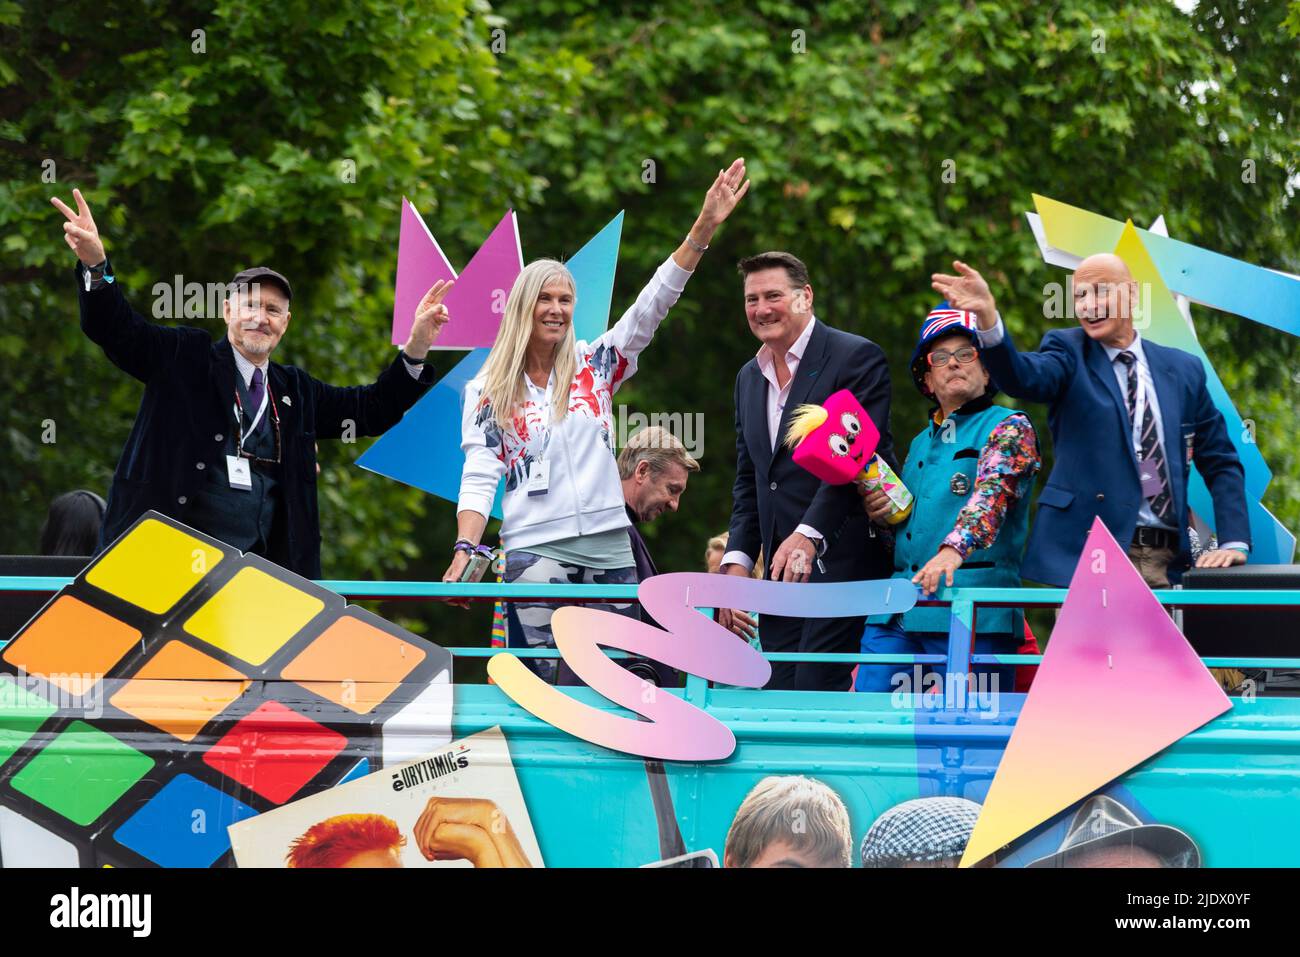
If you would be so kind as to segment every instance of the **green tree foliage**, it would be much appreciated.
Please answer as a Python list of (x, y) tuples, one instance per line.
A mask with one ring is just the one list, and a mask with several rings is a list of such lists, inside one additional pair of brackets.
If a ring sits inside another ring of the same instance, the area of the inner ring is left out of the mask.
[[(528, 143), (569, 108), (587, 64), (562, 49), (539, 61), (493, 54), (492, 33), (504, 24), (484, 2), (375, 0), (322, 7), (302, 0), (168, 4), (131, 2), (0, 5), (4, 60), (0, 67), (0, 242), (5, 250), (0, 281), (0, 352), (8, 398), (0, 415), (0, 495), (7, 519), (0, 530), (0, 551), (31, 551), (48, 499), (73, 486), (105, 490), (143, 387), (114, 368), (79, 331), (71, 257), (48, 197), (80, 186), (91, 204), (124, 289), (142, 314), (150, 315), (155, 282), (225, 282), (247, 264), (269, 263), (294, 280), (293, 322), (277, 357), (340, 384), (368, 381), (387, 363), (400, 202), (405, 194), (435, 223), (449, 256), (462, 265), (507, 206), (537, 203), (547, 182), (522, 162)], [(351, 466), (364, 444), (326, 443), (321, 450), (325, 569), (339, 577), (388, 574), (420, 552), (424, 495)], [(183, 320), (223, 334), (219, 315)], [(54, 423), (54, 443), (42, 442), (45, 421)]]
[[(1300, 227), (1289, 182), (1297, 177), (1296, 44), (1281, 26), (1287, 10), (1279, 3), (1201, 3), (1192, 17), (1166, 2), (1020, 4), (899, 0), (805, 4), (769, 0), (719, 7), (696, 3), (624, 4), (545, 0), (499, 5), (511, 24), (514, 51), (525, 58), (559, 46), (594, 63), (560, 157), (539, 157), (555, 186), (525, 222), (527, 232), (567, 236), (572, 222), (598, 222), (616, 205), (628, 208), (615, 308), (625, 302), (681, 235), (707, 178), (735, 154), (747, 157), (755, 187), (717, 240), (621, 399), (636, 409), (697, 411), (705, 414), (705, 471), (691, 480), (681, 516), (664, 518), (650, 531), (665, 567), (697, 567), (707, 535), (727, 526), (733, 468), (732, 381), (757, 344), (746, 328), (734, 261), (759, 249), (788, 248), (810, 264), (818, 317), (879, 341), (889, 355), (894, 382), (893, 430), (902, 449), (921, 426), (926, 407), (906, 369), (921, 319), (937, 299), (928, 277), (958, 257), (983, 268), (1019, 341), (1031, 344), (1061, 319), (1045, 318), (1045, 284), (1064, 282), (1065, 272), (1043, 264), (1024, 218), (1034, 192), (1144, 226), (1163, 213), (1175, 237), (1251, 261), (1296, 272)], [(1244, 416), (1256, 419), (1259, 441), (1276, 477), (1265, 503), (1293, 528), (1300, 528), (1299, 465), (1288, 423), (1297, 398), (1297, 343), (1289, 335), (1197, 307), (1198, 329)], [(1246, 159), (1255, 161), (1254, 183), (1242, 181)], [(1045, 409), (1029, 407), (1045, 435)], [(645, 183), (646, 160), (654, 160), (656, 179)]]
[[(893, 429), (904, 450), (925, 412), (905, 370), (920, 320), (935, 300), (928, 276), (958, 256), (983, 268), (1019, 340), (1033, 343), (1047, 328), (1044, 287), (1065, 275), (1041, 262), (1023, 215), (1036, 192), (1144, 226), (1163, 213), (1174, 236), (1262, 264), (1296, 272), (1300, 220), (1295, 216), (1297, 4), (1202, 1), (1191, 16), (1164, 0), (1120, 4), (889, 0), (614, 3), (589, 1), (373, 0), (323, 6), (300, 1), (0, 3), (0, 357), (8, 399), (0, 405), (0, 552), (31, 550), (48, 499), (71, 487), (105, 488), (142, 388), (112, 367), (78, 331), (71, 259), (48, 195), (86, 192), (127, 292), (146, 313), (155, 281), (226, 281), (239, 267), (265, 261), (295, 279), (294, 321), (279, 356), (333, 382), (365, 382), (387, 358), (400, 196), (412, 199), (460, 266), (508, 205), (519, 207), (526, 256), (570, 255), (620, 207), (628, 210), (613, 311), (617, 314), (684, 234), (715, 171), (737, 154), (747, 157), (755, 187), (720, 234), (620, 401), (633, 411), (701, 413), (706, 454), (678, 515), (663, 517), (647, 531), (663, 569), (698, 568), (706, 538), (727, 526), (734, 459), (732, 380), (757, 347), (745, 323), (734, 261), (758, 249), (789, 248), (809, 262), (820, 318), (881, 342), (896, 382)], [(326, 575), (440, 575), (453, 534), (453, 507), (353, 467), (363, 443), (321, 447)], [(1300, 529), (1300, 468), (1288, 424), (1297, 399), (1297, 345), (1290, 336), (1198, 308), (1198, 331), (1276, 473), (1266, 505)], [(473, 617), (427, 610), (427, 627), (488, 628), (484, 608)], [(46, 419), (57, 429), (53, 445), (42, 441)], [(1243, 180), (1243, 161), (1254, 161), (1254, 183)], [(216, 318), (187, 320), (219, 332)]]

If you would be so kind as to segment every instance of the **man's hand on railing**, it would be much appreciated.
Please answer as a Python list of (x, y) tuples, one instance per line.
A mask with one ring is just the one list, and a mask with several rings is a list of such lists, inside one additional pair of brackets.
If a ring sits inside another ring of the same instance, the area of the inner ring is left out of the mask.
[(718, 623), (746, 641), (752, 640), (757, 634), (757, 622), (753, 616), (740, 610), (721, 608), (716, 610)]
[(1202, 553), (1197, 559), (1195, 565), (1199, 568), (1220, 568), (1243, 564), (1248, 560), (1246, 554), (1234, 548), (1222, 548)]
[[(745, 612), (736, 609), (720, 608), (716, 610), (716, 622), (746, 641), (750, 640), (757, 635), (757, 623), (755, 619)], [(751, 577), (751, 571), (738, 564), (731, 563), (721, 566), (718, 573), (747, 578)]]
[(941, 579), (946, 579), (946, 587), (952, 587), (954, 582), (953, 573), (963, 562), (963, 558), (957, 550), (945, 544), (935, 556), (928, 561), (913, 578), (912, 582), (919, 585), (924, 594), (931, 595), (937, 591)]

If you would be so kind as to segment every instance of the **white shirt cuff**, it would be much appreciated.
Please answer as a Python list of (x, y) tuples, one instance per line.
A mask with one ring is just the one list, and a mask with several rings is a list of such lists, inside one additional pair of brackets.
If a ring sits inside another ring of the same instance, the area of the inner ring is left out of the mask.
[(665, 286), (679, 294), (684, 291), (686, 283), (693, 275), (693, 270), (688, 270), (678, 266), (671, 256), (659, 268), (658, 277)]
[(993, 347), (999, 345), (1003, 340), (1005, 333), (1004, 325), (999, 312), (996, 316), (995, 325), (990, 329), (986, 330), (977, 328), (976, 333), (980, 347)]
[(418, 364), (414, 363), (408, 358), (404, 352), (399, 350), (402, 357), (403, 363), (408, 372), (414, 379), (419, 380), (422, 374), (424, 368), (423, 364)]
[(752, 572), (755, 564), (754, 560), (742, 551), (737, 550), (725, 552), (719, 567), (731, 564), (739, 565), (744, 568), (747, 572)]
[(806, 524), (800, 524), (795, 531), (812, 540), (816, 546), (818, 558), (824, 554), (826, 546), (825, 540), (821, 533), (811, 526)]
[(1232, 541), (1217, 545), (1219, 549), (1239, 549), (1249, 554), (1250, 548), (1248, 544), (1242, 541)]

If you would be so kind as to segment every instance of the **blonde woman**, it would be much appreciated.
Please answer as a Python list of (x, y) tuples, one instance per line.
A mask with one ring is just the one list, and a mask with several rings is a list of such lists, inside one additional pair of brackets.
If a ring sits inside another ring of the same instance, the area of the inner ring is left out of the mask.
[[(462, 432), (465, 461), (458, 505), (458, 536), (444, 581), (459, 581), (482, 536), (500, 478), (505, 477), (501, 537), (508, 542), (505, 582), (633, 584), (636, 580), (621, 482), (613, 451), (613, 394), (636, 370), (639, 356), (678, 297), (717, 229), (748, 190), (743, 159), (737, 159), (728, 169), (719, 171), (685, 240), (655, 274), (619, 322), (592, 343), (577, 342), (571, 321), (577, 294), (572, 276), (562, 263), (541, 259), (526, 266), (511, 289), (497, 338), (480, 373), (465, 386)], [(549, 621), (556, 605), (549, 603), (517, 603), (513, 608), (527, 647), (555, 647)], [(547, 680), (575, 681), (554, 659), (529, 659), (530, 667)], [(628, 604), (609, 604), (605, 609), (626, 612)]]

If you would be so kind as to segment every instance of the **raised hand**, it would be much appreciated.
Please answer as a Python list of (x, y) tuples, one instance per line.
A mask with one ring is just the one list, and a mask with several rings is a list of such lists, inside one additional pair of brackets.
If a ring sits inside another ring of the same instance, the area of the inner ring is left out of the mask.
[(63, 224), (65, 240), (83, 264), (89, 267), (98, 265), (105, 260), (106, 254), (91, 212), (79, 189), (73, 189), (73, 196), (77, 206), (76, 213), (57, 197), (51, 197), (51, 203), (65, 215), (67, 221)]
[(932, 287), (945, 297), (952, 308), (976, 313), (980, 329), (992, 329), (996, 324), (996, 306), (989, 287), (979, 272), (960, 261), (954, 261), (953, 266), (959, 275), (951, 275), (936, 273), (932, 275)]
[(441, 303), (453, 286), (455, 280), (438, 280), (428, 291), (417, 306), (415, 318), (408, 341), (403, 348), (404, 352), (413, 359), (423, 359), (450, 318), (447, 307)]
[(725, 221), (748, 190), (751, 182), (747, 180), (744, 158), (737, 158), (726, 171), (721, 169), (707, 192), (700, 215), (700, 224), (712, 230)]

